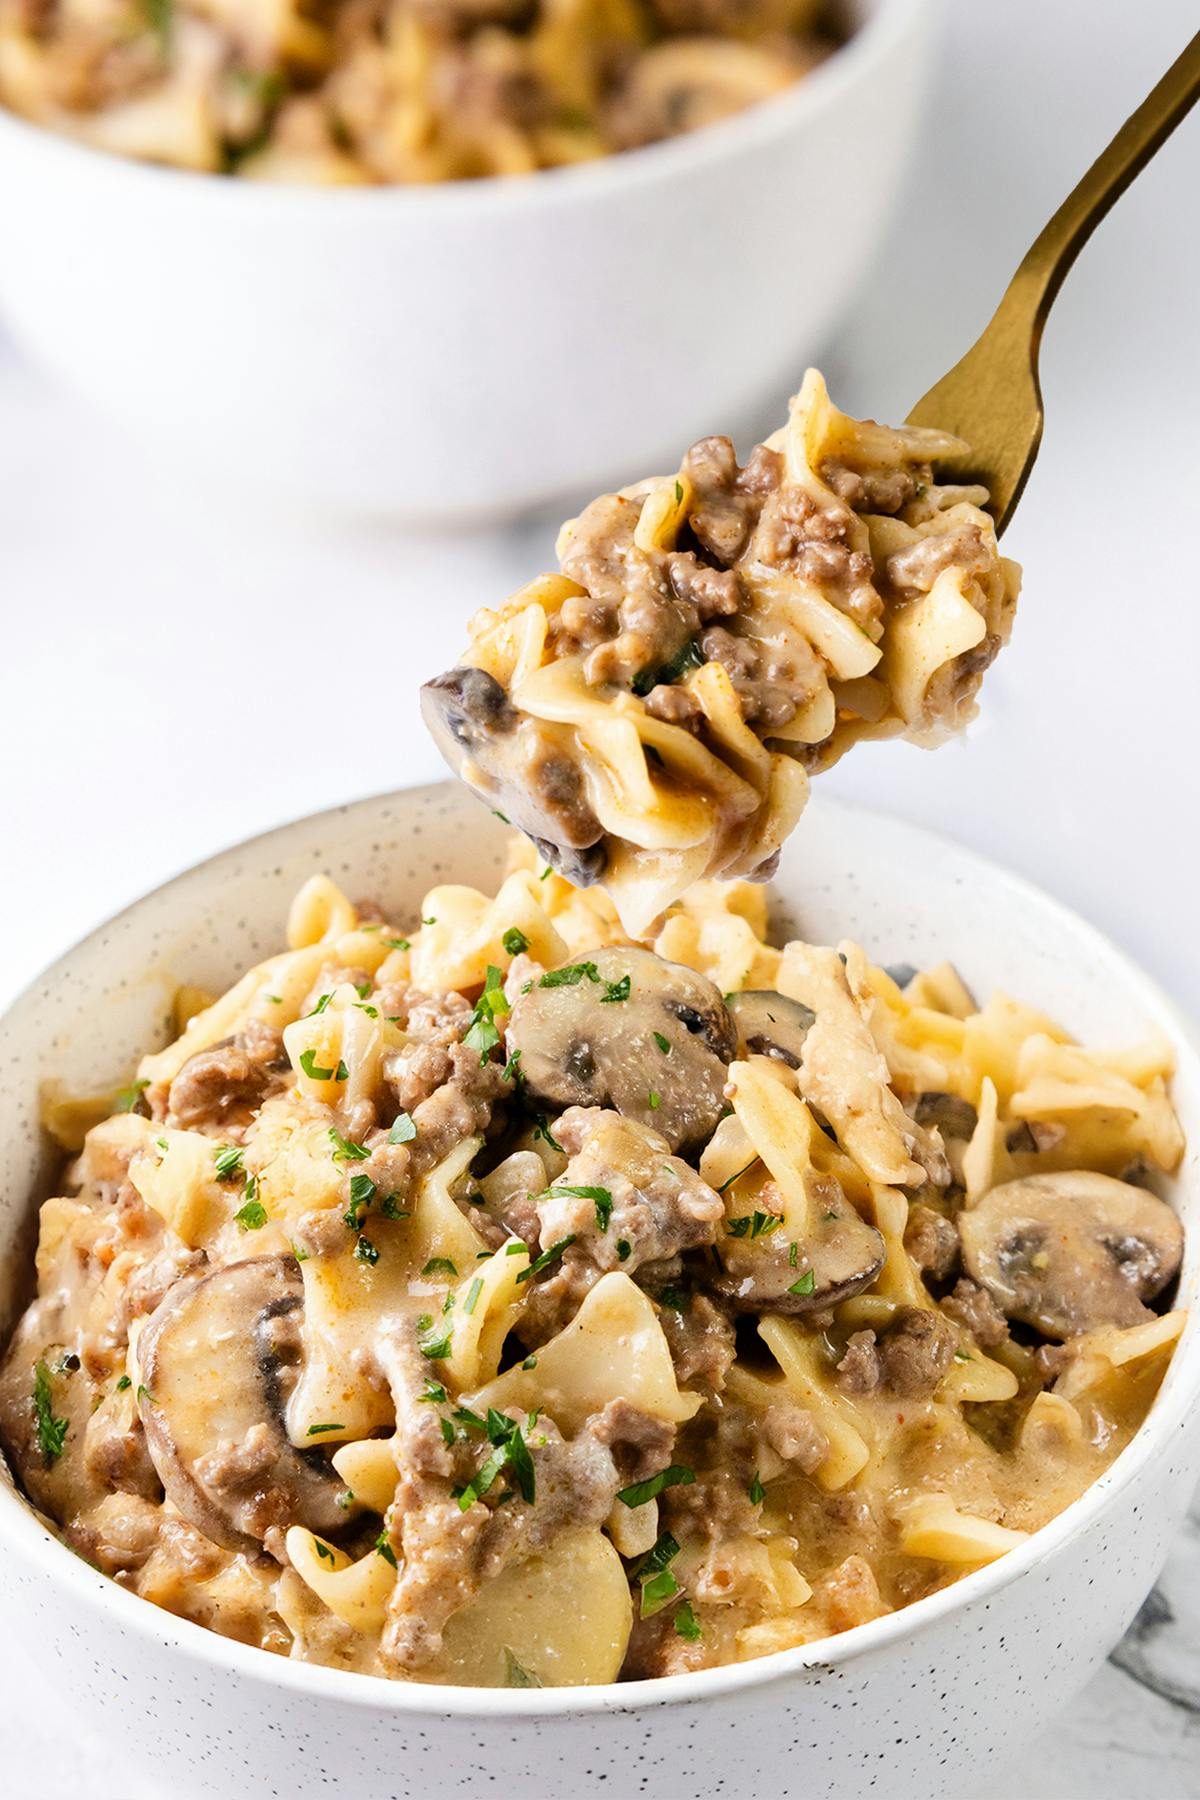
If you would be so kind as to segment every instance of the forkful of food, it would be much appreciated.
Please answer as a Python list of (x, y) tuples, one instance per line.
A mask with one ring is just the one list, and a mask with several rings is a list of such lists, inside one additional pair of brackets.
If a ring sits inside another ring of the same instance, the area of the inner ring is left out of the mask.
[(578, 885), (604, 884), (630, 934), (638, 937), (696, 879), (768, 878), (807, 800), (810, 777), (834, 765), (856, 742), (898, 736), (932, 748), (973, 719), (983, 675), (1012, 632), (1020, 571), (998, 548), (1037, 455), (1043, 426), (1037, 361), (1045, 318), (1071, 264), (1096, 225), (1188, 111), (1200, 92), (1200, 35), (1196, 36), (1035, 239), (979, 341), (895, 429), (849, 417), (832, 403), (821, 375), (809, 369), (784, 425), (739, 464), (729, 439), (709, 436), (690, 447), (677, 471), (597, 498), (560, 531), (558, 567), (472, 619), (463, 663), (423, 687), (423, 715), (450, 766), (485, 802), (533, 840), (546, 863)]

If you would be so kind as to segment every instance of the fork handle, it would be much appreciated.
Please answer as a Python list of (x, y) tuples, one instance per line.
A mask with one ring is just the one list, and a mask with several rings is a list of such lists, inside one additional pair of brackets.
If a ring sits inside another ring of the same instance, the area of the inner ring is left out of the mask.
[(1200, 37), (1197, 33), (1135, 112), (1127, 120), (1050, 219), (1020, 263), (998, 308), (998, 314), (1016, 312), (1023, 318), (1035, 360), (1046, 316), (1072, 264), (1095, 228), (1200, 97)]

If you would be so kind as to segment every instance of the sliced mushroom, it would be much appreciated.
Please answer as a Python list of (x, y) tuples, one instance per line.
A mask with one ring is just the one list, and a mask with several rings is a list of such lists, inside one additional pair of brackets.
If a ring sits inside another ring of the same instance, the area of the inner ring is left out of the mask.
[(141, 1380), (137, 1397), (151, 1458), (167, 1495), (181, 1513), (213, 1541), (233, 1550), (257, 1550), (268, 1529), (300, 1523), (318, 1532), (332, 1532), (345, 1524), (344, 1485), (320, 1450), (298, 1450), (287, 1441), (283, 1411), (299, 1370), (303, 1291), (299, 1267), (291, 1257), (273, 1256), (233, 1264), (175, 1282), (147, 1323), (136, 1344)]
[(752, 1235), (753, 1223), (744, 1236), (727, 1235), (720, 1240), (721, 1274), (705, 1275), (706, 1285), (729, 1299), (739, 1311), (765, 1311), (794, 1314), (827, 1308), (866, 1289), (883, 1268), (887, 1251), (881, 1234), (858, 1214), (834, 1180), (821, 1180), (819, 1192), (814, 1194), (813, 1223), (807, 1237), (793, 1249), (784, 1225)]
[(641, 949), (614, 947), (597, 951), (588, 961), (548, 972), (515, 1002), (507, 1027), (508, 1051), (520, 1053), (520, 1068), (532, 1097), (554, 1106), (606, 1106), (654, 1128), (676, 1149), (698, 1147), (708, 1138), (725, 1109), (726, 1070), (736, 1051), (736, 1031), (719, 991), (705, 976)]
[(800, 1067), (804, 1038), (815, 1017), (812, 1009), (773, 990), (746, 990), (729, 996), (728, 1005), (738, 1034), (739, 1056), (758, 1054), (772, 1057), (795, 1069)]
[(576, 885), (586, 886), (601, 878), (607, 862), (602, 828), (587, 799), (583, 775), (564, 728), (519, 713), (498, 681), (481, 668), (459, 667), (433, 679), (422, 687), (422, 717), (449, 766), (470, 788), (532, 840), (544, 858)]
[(960, 1214), (959, 1227), (967, 1273), (989, 1292), (1007, 1316), (1032, 1325), (1048, 1337), (1061, 1340), (1102, 1326), (1133, 1326), (1151, 1317), (1144, 1302), (1159, 1294), (1180, 1268), (1183, 1229), (1169, 1205), (1146, 1191), (1099, 1173), (1075, 1171), (1025, 1177), (993, 1189), (975, 1208)]
[(977, 1111), (971, 1103), (951, 1093), (936, 1091), (925, 1091), (918, 1096), (914, 1110), (915, 1121), (921, 1125), (937, 1127), (944, 1139), (970, 1140), (977, 1124)]

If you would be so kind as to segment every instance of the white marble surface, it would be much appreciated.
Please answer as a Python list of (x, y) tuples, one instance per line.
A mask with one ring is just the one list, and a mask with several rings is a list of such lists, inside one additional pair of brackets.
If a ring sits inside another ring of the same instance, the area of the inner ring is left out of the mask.
[[(452, 660), (469, 610), (549, 563), (553, 521), (443, 543), (313, 519), (256, 517), (252, 505), (205, 492), (113, 433), (18, 358), (0, 335), (0, 666), (4, 673), (3, 878), (0, 882), (0, 1001), (87, 926), (205, 852), (296, 813), (438, 772), (416, 722), (414, 682)], [(866, 748), (827, 779), (830, 788), (951, 832), (1036, 878), (1115, 935), (1200, 1017), (1200, 962), (1195, 951), (1197, 740), (1192, 672), (1200, 659), (1200, 614), (1193, 561), (1198, 359), (1200, 120), (1191, 120), (1138, 182), (1086, 252), (1056, 307), (1043, 354), (1049, 427), (1040, 465), (1006, 545), (1028, 568), (1017, 639), (990, 677), (984, 718), (966, 743), (930, 758), (904, 746)], [(1090, 157), (1195, 29), (1194, 0), (1153, 0), (1133, 14), (1114, 0), (969, 0), (952, 11), (936, 106), (902, 220), (880, 258), (874, 284), (822, 357), (836, 395), (849, 408), (895, 418), (971, 340), (1027, 242)], [(1179, 1543), (1163, 1584), (1175, 1620), (1149, 1625), (1015, 1767), (980, 1770), (975, 1800), (1200, 1799), (1200, 1524)], [(0, 1724), (6, 1749), (2, 1791), (16, 1800), (159, 1800), (122, 1766), (118, 1720), (105, 1743), (74, 1737), (68, 1696), (46, 1693), (3, 1632), (0, 1583)]]

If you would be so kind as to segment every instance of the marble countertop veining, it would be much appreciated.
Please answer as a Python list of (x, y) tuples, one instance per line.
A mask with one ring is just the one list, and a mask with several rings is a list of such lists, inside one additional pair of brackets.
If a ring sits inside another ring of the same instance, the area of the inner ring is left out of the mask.
[[(7, 743), (23, 751), (0, 804), (9, 857), (0, 887), (0, 1005), (66, 942), (181, 866), (279, 820), (397, 782), (432, 779), (441, 766), (416, 721), (412, 682), (453, 661), (468, 613), (550, 563), (555, 520), (444, 540), (240, 509), (140, 450), (18, 358), (0, 334), (0, 602)], [(1183, 547), (1197, 469), (1199, 234), (1193, 227), (1200, 161), (1200, 117), (1185, 124), (1096, 234), (1055, 307), (1043, 353), (1048, 428), (1040, 463), (1005, 546), (1027, 566), (1015, 641), (988, 679), (983, 717), (966, 742), (929, 758), (905, 746), (866, 746), (825, 779), (831, 790), (950, 832), (1047, 886), (1114, 936), (1200, 1018), (1194, 894), (1200, 881), (1196, 812), (1196, 726), (1184, 674), (1200, 665), (1200, 609)], [(977, 333), (1024, 248), (1103, 142), (1196, 29), (1195, 0), (1156, 0), (1134, 12), (1116, 0), (979, 2), (947, 8), (947, 39), (925, 137), (901, 215), (863, 293), (821, 358), (836, 398), (851, 411), (897, 419)], [(967, 1800), (1200, 1800), (1200, 1509), (1196, 1509), (1131, 1633), (1078, 1699), (1009, 1766), (980, 1769)], [(0, 1794), (14, 1800), (164, 1800), (125, 1766), (119, 1719), (103, 1738), (82, 1737), (64, 1695), (50, 1691), (4, 1631), (0, 1581)], [(237, 668), (270, 669), (275, 695), (304, 694), (331, 664), (352, 669), (354, 615), (375, 619), (402, 654), (374, 662), (371, 705), (316, 764), (295, 753), (256, 755), (253, 707)]]

